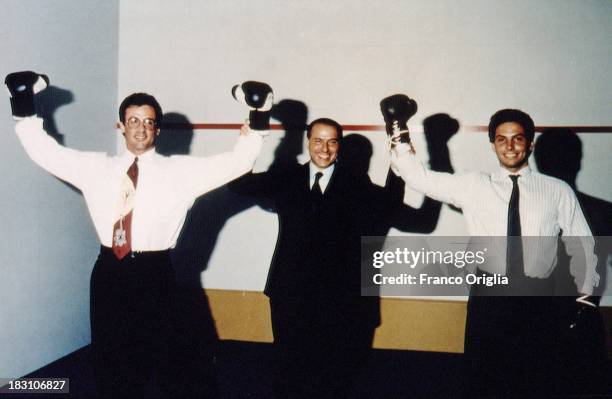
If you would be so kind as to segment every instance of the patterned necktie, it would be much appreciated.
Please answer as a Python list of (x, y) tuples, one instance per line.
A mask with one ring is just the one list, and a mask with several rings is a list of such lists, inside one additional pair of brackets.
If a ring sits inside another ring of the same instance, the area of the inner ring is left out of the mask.
[(519, 200), (520, 196), (518, 182), (519, 175), (510, 175), (513, 185), (512, 191), (509, 203), (508, 212), (507, 243), (506, 265), (507, 269), (507, 275), (512, 277), (524, 277), (523, 256), (523, 251), (521, 237), (521, 226), (519, 210)]
[[(128, 213), (120, 216), (119, 220), (116, 221), (113, 227), (113, 236), (112, 249), (115, 255), (119, 259), (124, 258), (127, 254), (131, 252), (131, 225), (133, 209), (130, 205)], [(128, 183), (128, 189), (122, 191), (122, 200), (126, 203), (131, 200), (137, 185), (138, 175), (138, 167), (137, 163), (138, 159), (137, 156), (127, 171), (127, 175), (132, 184), (131, 188)]]
[(315, 180), (311, 190), (313, 198), (314, 199), (320, 199), (323, 195), (323, 193), (321, 187), (319, 183), (320, 179), (323, 175), (323, 173), (318, 171), (315, 175)]

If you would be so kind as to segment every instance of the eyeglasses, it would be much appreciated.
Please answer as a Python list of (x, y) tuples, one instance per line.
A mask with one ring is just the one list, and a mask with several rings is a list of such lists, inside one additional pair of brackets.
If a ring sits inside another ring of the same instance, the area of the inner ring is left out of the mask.
[(157, 124), (156, 120), (149, 118), (145, 118), (144, 120), (140, 120), (140, 119), (134, 116), (131, 116), (127, 121), (127, 126), (130, 128), (137, 128), (141, 126), (141, 124), (143, 124), (145, 128), (145, 129), (152, 130), (156, 128)]

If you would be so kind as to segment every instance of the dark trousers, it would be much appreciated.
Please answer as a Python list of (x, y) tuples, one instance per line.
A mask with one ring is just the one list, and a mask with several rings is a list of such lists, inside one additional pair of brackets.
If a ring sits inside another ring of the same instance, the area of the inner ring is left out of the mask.
[(280, 300), (270, 299), (275, 356), (275, 398), (354, 398), (355, 379), (361, 371), (361, 366), (366, 362), (371, 350), (374, 328), (358, 321), (329, 303), (317, 303), (302, 301)]
[(97, 388), (101, 397), (146, 397), (146, 388), (152, 377), (156, 379), (161, 392), (169, 394), (170, 382), (167, 377), (172, 365), (170, 361), (173, 321), (174, 276), (168, 251), (137, 253), (118, 260), (110, 249), (103, 246), (91, 276), (90, 307), (93, 360)]
[[(489, 287), (473, 286), (468, 302), (464, 350), (467, 368), (466, 391), (465, 397), (522, 397), (547, 398), (554, 390), (554, 383), (557, 372), (556, 359), (559, 346), (559, 336), (562, 331), (560, 297), (544, 296), (498, 296), (505, 290), (512, 292), (513, 287), (503, 288), (501, 292)], [(522, 287), (528, 286), (538, 293), (548, 293), (552, 286), (551, 280), (526, 278)]]

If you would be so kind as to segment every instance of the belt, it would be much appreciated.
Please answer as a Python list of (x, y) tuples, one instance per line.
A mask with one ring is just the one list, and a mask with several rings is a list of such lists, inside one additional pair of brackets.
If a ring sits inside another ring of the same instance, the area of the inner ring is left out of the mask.
[[(169, 256), (170, 249), (155, 251), (131, 251), (125, 258), (139, 259), (156, 258), (156, 257)], [(101, 256), (111, 256), (116, 257), (112, 249), (112, 248), (102, 245), (101, 244), (100, 251)]]

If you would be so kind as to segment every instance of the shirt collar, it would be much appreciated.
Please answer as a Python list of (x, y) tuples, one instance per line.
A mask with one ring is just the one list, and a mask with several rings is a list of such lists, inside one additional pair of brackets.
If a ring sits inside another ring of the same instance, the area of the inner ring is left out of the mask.
[(326, 179), (330, 178), (333, 172), (335, 167), (335, 163), (332, 164), (328, 167), (324, 169), (319, 169), (311, 160), (309, 163), (309, 174), (311, 181), (316, 178), (315, 177), (316, 173), (320, 172), (323, 173), (322, 179)]
[(138, 156), (135, 155), (126, 149), (123, 154), (119, 157), (122, 163), (131, 164), (137, 156), (139, 163), (151, 161), (157, 155), (154, 146), (152, 148), (143, 153)]
[(492, 178), (495, 180), (500, 180), (504, 181), (508, 179), (508, 176), (513, 175), (518, 175), (524, 177), (531, 175), (532, 171), (532, 170), (529, 165), (530, 164), (527, 164), (521, 169), (517, 172), (511, 172), (508, 170), (500, 166), (498, 170), (494, 173), (492, 174)]

